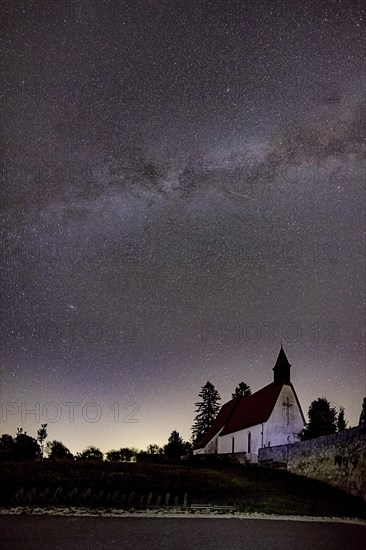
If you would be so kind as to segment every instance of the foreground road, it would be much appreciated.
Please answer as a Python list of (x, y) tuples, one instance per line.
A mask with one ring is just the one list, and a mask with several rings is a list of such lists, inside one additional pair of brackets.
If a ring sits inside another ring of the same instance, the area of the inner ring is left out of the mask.
[(214, 550), (218, 549), (233, 550), (245, 548), (253, 550), (276, 550), (280, 548), (287, 550), (315, 550), (363, 549), (366, 538), (366, 527), (352, 524), (305, 522), (299, 521), (198, 518), (137, 518), (30, 516), (0, 516), (0, 543), (3, 550), (13, 549), (74, 550), (94, 549), (101, 550), (113, 549), (186, 550)]

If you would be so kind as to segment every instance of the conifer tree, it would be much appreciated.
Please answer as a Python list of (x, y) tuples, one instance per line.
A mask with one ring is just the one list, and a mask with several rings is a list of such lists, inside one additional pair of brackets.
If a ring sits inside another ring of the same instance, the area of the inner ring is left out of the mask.
[(167, 445), (164, 446), (164, 453), (168, 456), (175, 458), (177, 458), (185, 454), (185, 445), (183, 440), (179, 433), (175, 430), (173, 430), (170, 435), (168, 441)]
[(234, 393), (232, 393), (232, 398), (239, 397), (246, 397), (251, 395), (252, 393), (251, 388), (243, 381), (239, 383), (239, 384), (235, 389)]
[(218, 392), (213, 384), (208, 381), (204, 386), (203, 385), (199, 396), (202, 400), (194, 404), (197, 408), (195, 410), (196, 414), (192, 429), (192, 439), (195, 444), (206, 435), (220, 408), (219, 402), (221, 398)]
[(345, 430), (347, 425), (347, 423), (345, 419), (345, 411), (343, 406), (341, 406), (337, 417), (337, 429), (339, 432)]
[(335, 408), (330, 405), (329, 401), (325, 398), (319, 398), (312, 402), (308, 412), (309, 422), (305, 428), (300, 432), (299, 436), (301, 440), (305, 440), (335, 433), (337, 429), (337, 414)]
[(360, 427), (361, 425), (365, 426), (366, 424), (366, 397), (364, 397), (363, 400), (361, 412), (359, 422)]

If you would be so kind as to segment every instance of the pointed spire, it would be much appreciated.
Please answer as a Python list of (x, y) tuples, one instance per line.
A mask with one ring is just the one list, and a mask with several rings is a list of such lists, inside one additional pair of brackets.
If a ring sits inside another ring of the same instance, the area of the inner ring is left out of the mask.
[(276, 363), (273, 369), (274, 373), (274, 383), (285, 383), (290, 384), (290, 368), (291, 366), (288, 360), (284, 350), (281, 341), (281, 347), (277, 359)]
[(277, 359), (275, 366), (281, 365), (283, 364), (291, 366), (288, 360), (282, 345), (282, 341), (281, 343), (281, 347)]

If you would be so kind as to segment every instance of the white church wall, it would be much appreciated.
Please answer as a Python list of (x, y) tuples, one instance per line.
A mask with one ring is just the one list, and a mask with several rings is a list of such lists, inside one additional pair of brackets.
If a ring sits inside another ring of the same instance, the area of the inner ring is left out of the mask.
[[(232, 453), (234, 443), (234, 452), (246, 452), (252, 455), (247, 457), (251, 461), (256, 461), (256, 457), (258, 453), (258, 449), (262, 447), (272, 446), (297, 441), (296, 435), (301, 431), (304, 426), (302, 415), (293, 391), (291, 386), (284, 385), (276, 402), (275, 406), (269, 419), (266, 423), (258, 425), (223, 436), (218, 437), (217, 453)], [(249, 452), (248, 445), (248, 436), (249, 432), (251, 443)]]
[(221, 428), (219, 432), (208, 442), (204, 448), (197, 449), (193, 451), (193, 455), (200, 454), (216, 454), (218, 451), (218, 445), (219, 437), (218, 437), (223, 428)]
[(262, 425), (258, 425), (252, 427), (219, 437), (218, 446), (218, 453), (246, 452), (247, 453), (257, 454), (259, 448), (262, 447)]
[(264, 446), (274, 446), (298, 441), (296, 435), (301, 431), (304, 426), (303, 419), (298, 404), (291, 386), (284, 385), (277, 400), (274, 408), (268, 420), (265, 425), (264, 436)]
[(211, 454), (215, 454), (217, 453), (218, 445), (218, 436), (215, 436), (206, 446), (204, 450), (205, 453)]

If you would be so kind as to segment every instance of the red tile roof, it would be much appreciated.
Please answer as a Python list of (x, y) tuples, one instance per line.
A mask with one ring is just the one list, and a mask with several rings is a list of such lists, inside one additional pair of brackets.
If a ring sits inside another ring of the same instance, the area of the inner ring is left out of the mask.
[(250, 396), (239, 398), (233, 398), (222, 406), (217, 416), (207, 434), (193, 447), (197, 449), (205, 447), (218, 432), (223, 428), (219, 435), (226, 435), (267, 421), (272, 412), (283, 385), (284, 384), (276, 384), (273, 382)]
[(273, 381), (272, 383), (263, 388), (250, 396), (242, 398), (235, 411), (235, 414), (229, 419), (220, 435), (225, 435), (266, 422), (270, 416), (283, 386), (283, 384), (275, 384)]

